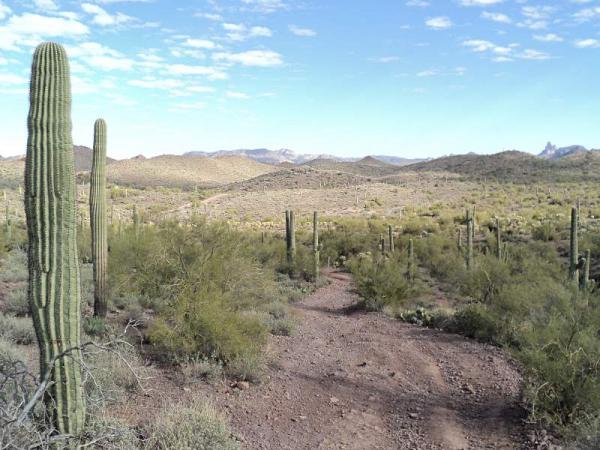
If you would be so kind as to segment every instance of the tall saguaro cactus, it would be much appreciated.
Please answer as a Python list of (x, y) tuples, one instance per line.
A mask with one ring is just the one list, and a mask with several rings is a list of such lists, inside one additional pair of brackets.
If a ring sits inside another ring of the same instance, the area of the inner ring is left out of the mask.
[(28, 120), (28, 137), (25, 174), (25, 204), (29, 242), (28, 257), (29, 282), (28, 297), (40, 351), (40, 370), (42, 378), (50, 377), (45, 402), (51, 419), (59, 434), (72, 435), (78, 434), (84, 429), (85, 407), (81, 373), (80, 328), (80, 280), (76, 236), (76, 191), (72, 137), (70, 72), (66, 53), (62, 46), (54, 43), (43, 43), (35, 51), (31, 70), (30, 105)]
[(573, 207), (571, 214), (570, 246), (569, 261), (570, 261), (569, 268), (569, 279), (578, 285), (579, 278), (579, 274), (578, 261), (579, 257), (578, 242), (578, 212), (576, 207)]
[(582, 281), (582, 285), (583, 289), (587, 289), (591, 285), (590, 281), (591, 257), (591, 250), (587, 248), (586, 253), (584, 267), (584, 272)]
[(317, 282), (319, 277), (320, 265), (319, 237), (318, 230), (318, 214), (316, 210), (313, 213), (313, 263), (315, 282)]
[(94, 316), (105, 317), (107, 312), (106, 272), (107, 266), (107, 218), (106, 195), (106, 176), (105, 172), (106, 158), (106, 122), (102, 119), (98, 119), (94, 125), (94, 134), (93, 157), (90, 184), (90, 218), (92, 245), (92, 253), (94, 288)]

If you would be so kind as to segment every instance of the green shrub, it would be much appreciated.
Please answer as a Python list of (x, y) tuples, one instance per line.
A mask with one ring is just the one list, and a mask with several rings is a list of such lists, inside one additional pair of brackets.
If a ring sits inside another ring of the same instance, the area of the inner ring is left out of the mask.
[(368, 310), (379, 311), (386, 307), (398, 308), (405, 306), (408, 299), (415, 295), (416, 287), (406, 279), (406, 261), (401, 258), (377, 258), (370, 255), (360, 255), (351, 260), (349, 266), (354, 278), (356, 288), (362, 299), (362, 306)]
[(142, 442), (139, 438), (136, 430), (127, 425), (124, 421), (104, 414), (96, 415), (92, 415), (86, 424), (85, 430), (80, 439), (82, 448), (89, 447), (98, 449), (127, 450), (137, 449), (142, 447)]
[(6, 296), (5, 303), (5, 312), (18, 316), (25, 316), (30, 314), (30, 308), (27, 297), (27, 289), (25, 285), (20, 285), (11, 289)]
[(246, 355), (255, 355), (261, 352), (262, 347), (266, 342), (266, 327), (255, 317), (250, 317), (232, 309), (230, 296), (223, 293), (203, 290), (194, 294), (184, 294), (165, 310), (150, 327), (148, 335), (151, 342), (155, 347), (161, 359), (171, 360), (201, 355), (217, 357), (226, 364)]
[(193, 399), (188, 406), (179, 404), (168, 407), (157, 416), (153, 424), (149, 426), (147, 448), (165, 450), (180, 449), (236, 450), (240, 448), (238, 442), (234, 439), (224, 418), (220, 416), (212, 406), (201, 400)]
[(0, 281), (11, 283), (26, 282), (28, 278), (27, 261), (27, 255), (25, 251), (18, 249), (14, 249), (8, 253), (1, 265), (0, 276)]
[(25, 345), (29, 345), (35, 342), (35, 333), (31, 319), (27, 318), (13, 317), (0, 313), (0, 337), (16, 344)]
[(180, 364), (180, 370), (187, 383), (200, 379), (206, 380), (211, 383), (220, 380), (223, 376), (223, 364), (218, 360), (214, 358), (202, 357), (193, 357)]
[(108, 328), (106, 322), (102, 317), (91, 316), (84, 319), (83, 325), (83, 329), (86, 334), (90, 336), (103, 336), (108, 332)]

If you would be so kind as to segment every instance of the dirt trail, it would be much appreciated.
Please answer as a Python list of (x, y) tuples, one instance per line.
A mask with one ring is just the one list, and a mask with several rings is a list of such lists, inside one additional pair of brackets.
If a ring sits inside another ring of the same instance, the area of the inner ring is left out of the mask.
[(243, 442), (246, 449), (499, 449), (522, 448), (523, 437), (518, 400), (521, 377), (511, 362), (500, 350), (453, 335), (409, 325), (373, 313), (351, 312), (357, 298), (351, 291), (351, 280), (347, 274), (330, 273), (331, 284), (294, 305), (299, 315), (299, 326), (293, 337), (275, 337), (272, 343), (273, 363), (269, 370), (268, 380), (262, 385), (228, 395), (216, 395), (214, 400), (229, 416), (235, 433)]

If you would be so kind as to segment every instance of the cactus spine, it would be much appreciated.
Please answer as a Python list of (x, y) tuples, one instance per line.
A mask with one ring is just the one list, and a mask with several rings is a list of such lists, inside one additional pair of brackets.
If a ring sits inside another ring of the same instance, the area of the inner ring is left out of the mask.
[(578, 212), (576, 207), (572, 208), (571, 217), (570, 244), (570, 250), (569, 279), (574, 283), (578, 284), (579, 278), (578, 257), (579, 259), (578, 242)]
[(314, 272), (315, 282), (318, 281), (320, 266), (319, 238), (318, 231), (318, 215), (317, 211), (313, 211), (313, 256)]
[(388, 228), (389, 249), (389, 250), (391, 254), (392, 253), (395, 251), (395, 245), (394, 240), (393, 229), (392, 225), (389, 225)]
[(106, 185), (105, 167), (106, 163), (106, 122), (102, 119), (98, 119), (94, 126), (94, 134), (93, 157), (90, 184), (90, 218), (92, 245), (92, 253), (94, 288), (94, 315), (100, 317), (106, 317), (107, 309), (106, 275), (107, 261), (107, 228)]
[(40, 372), (42, 378), (49, 375), (50, 383), (44, 399), (51, 419), (59, 434), (76, 435), (83, 430), (85, 415), (84, 393), (82, 388), (80, 338), (80, 280), (76, 236), (76, 191), (73, 148), (71, 132), (71, 95), (69, 66), (66, 53), (62, 46), (52, 43), (43, 43), (35, 51), (31, 70), (30, 105), (28, 120), (28, 137), (25, 174), (25, 205), (29, 243), (28, 254), (29, 285), (28, 296), (40, 351)]

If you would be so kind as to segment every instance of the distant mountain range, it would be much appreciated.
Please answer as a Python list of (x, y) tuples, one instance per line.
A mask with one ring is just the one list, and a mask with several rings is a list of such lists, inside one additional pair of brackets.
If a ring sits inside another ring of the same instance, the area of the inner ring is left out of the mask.
[[(339, 162), (356, 162), (363, 158), (341, 157), (324, 154), (299, 154), (290, 149), (270, 150), (263, 147), (258, 149), (221, 150), (212, 152), (195, 151), (187, 152), (183, 156), (217, 157), (230, 156), (243, 156), (262, 163), (271, 164), (281, 164), (288, 163), (300, 165), (315, 160), (331, 160)], [(398, 165), (406, 165), (424, 161), (427, 159), (410, 159), (392, 156), (376, 155), (372, 158), (388, 163)]]
[(589, 151), (586, 147), (579, 145), (573, 145), (571, 146), (558, 148), (558, 147), (550, 142), (548, 142), (545, 148), (538, 156), (542, 158), (552, 160), (556, 160), (575, 155), (585, 153), (599, 151), (595, 149), (591, 149)]

